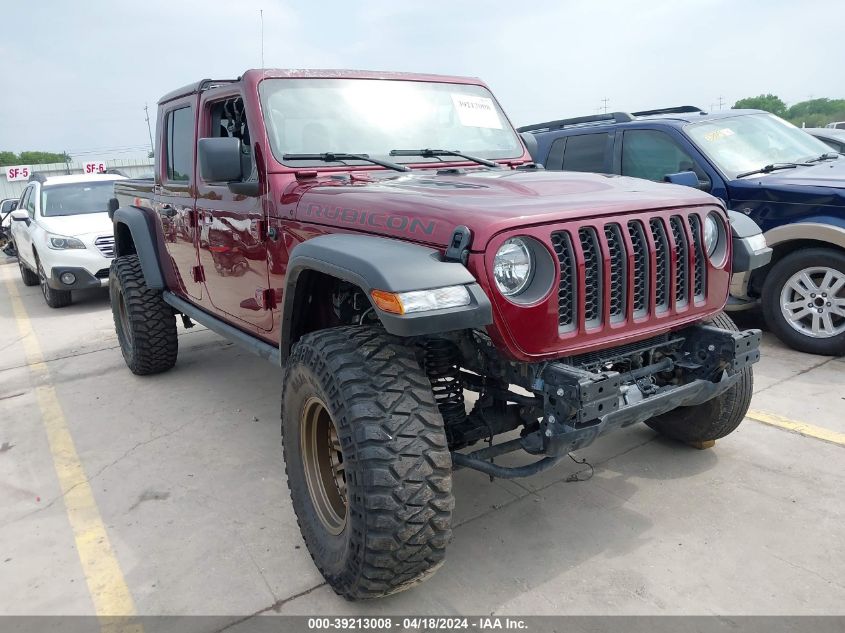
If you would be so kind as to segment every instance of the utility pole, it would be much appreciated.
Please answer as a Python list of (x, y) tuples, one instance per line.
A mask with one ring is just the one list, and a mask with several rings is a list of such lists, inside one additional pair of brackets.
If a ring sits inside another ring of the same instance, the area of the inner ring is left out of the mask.
[(719, 110), (723, 109), (724, 100), (722, 96), (720, 95), (718, 98), (718, 102)]
[(149, 114), (148, 105), (146, 102), (144, 107), (145, 115), (145, 119), (147, 124), (150, 144), (150, 153), (154, 155), (154, 147), (152, 135), (151, 130)]
[(603, 98), (605, 99), (601, 99), (601, 100), (603, 104), (603, 110), (606, 115), (608, 109), (607, 105), (609, 100), (608, 98)]
[(261, 51), (261, 68), (264, 69), (264, 28), (263, 13), (263, 9), (260, 9), (260, 21), (261, 29), (260, 33)]

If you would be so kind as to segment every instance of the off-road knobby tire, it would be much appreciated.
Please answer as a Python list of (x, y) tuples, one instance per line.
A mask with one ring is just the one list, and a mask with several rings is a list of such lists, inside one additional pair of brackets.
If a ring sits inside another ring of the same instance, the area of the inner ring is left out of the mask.
[(832, 248), (808, 248), (795, 251), (777, 262), (767, 274), (762, 287), (761, 305), (764, 318), (768, 326), (775, 335), (789, 347), (810, 354), (845, 356), (845, 333), (826, 338), (815, 338), (802, 334), (789, 324), (781, 311), (780, 297), (782, 289), (789, 279), (800, 270), (817, 266), (830, 267), (845, 273), (845, 253)]
[[(170, 306), (163, 300), (161, 291), (149, 289), (146, 285), (138, 255), (119, 256), (113, 261), (110, 272), (109, 287), (112, 311), (118, 339), (126, 364), (135, 375), (147, 375), (163, 372), (173, 367), (177, 359), (178, 345), (175, 314)], [(121, 301), (125, 308), (126, 321), (121, 316)], [(132, 330), (125, 332), (124, 323)]]
[[(430, 381), (420, 367), (411, 348), (379, 329), (358, 326), (327, 329), (304, 336), (294, 347), (286, 366), (282, 406), (282, 439), (287, 478), (293, 504), (303, 538), (318, 569), (335, 592), (351, 600), (380, 597), (407, 589), (433, 574), (442, 563), (451, 534), (452, 493), (451, 460), (441, 416), (433, 398)], [(325, 403), (337, 431), (345, 464), (348, 506), (345, 525), (341, 533), (333, 536), (321, 523), (308, 490), (300, 447), (303, 406), (315, 396)]]
[(38, 285), (40, 282), (38, 274), (29, 269), (21, 257), (20, 252), (16, 250), (18, 253), (18, 261), (21, 277), (24, 285), (30, 287)]
[[(734, 431), (743, 420), (749, 407), (753, 390), (753, 371), (750, 365), (741, 370), (740, 380), (726, 391), (711, 400), (695, 406), (681, 407), (651, 419), (645, 422), (654, 430), (672, 439), (687, 443), (696, 443), (720, 439)], [(740, 331), (731, 318), (724, 313), (720, 313), (709, 322), (714, 326), (731, 331)]]
[(51, 288), (47, 281), (47, 277), (39, 258), (36, 256), (36, 264), (38, 268), (38, 279), (41, 287), (42, 295), (47, 305), (52, 308), (60, 308), (68, 306), (72, 303), (72, 295), (70, 290), (58, 290)]

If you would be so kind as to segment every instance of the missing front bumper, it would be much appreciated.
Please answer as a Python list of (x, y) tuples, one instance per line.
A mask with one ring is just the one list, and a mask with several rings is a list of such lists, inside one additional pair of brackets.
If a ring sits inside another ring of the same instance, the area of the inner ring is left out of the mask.
[[(585, 447), (607, 432), (641, 422), (683, 406), (696, 406), (722, 394), (739, 381), (745, 369), (759, 360), (760, 330), (738, 332), (705, 325), (687, 328), (659, 346), (637, 353), (650, 359), (650, 363), (621, 373), (602, 368), (616, 365), (610, 352), (608, 361), (587, 369), (562, 362), (549, 363), (543, 371), (537, 394), (543, 401), (543, 417), (538, 428), (515, 440), (468, 454), (453, 453), (453, 461), (457, 466), (474, 468), (495, 477), (510, 478), (532, 475), (551, 466), (560, 458), (575, 450)], [(497, 466), (487, 459), (518, 449), (546, 457), (533, 464), (514, 469)]]

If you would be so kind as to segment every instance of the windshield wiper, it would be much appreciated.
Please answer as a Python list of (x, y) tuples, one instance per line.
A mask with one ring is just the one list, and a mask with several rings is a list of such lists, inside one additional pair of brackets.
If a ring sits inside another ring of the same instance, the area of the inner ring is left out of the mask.
[(393, 170), (403, 172), (412, 171), (409, 167), (388, 161), (372, 158), (365, 154), (360, 154), (329, 152), (323, 153), (283, 154), (282, 161), (293, 160), (319, 160), (325, 162), (342, 162), (346, 160), (358, 160), (372, 163)]
[(830, 159), (839, 159), (839, 154), (835, 152), (827, 152), (817, 157), (806, 161), (809, 163), (813, 163), (822, 161)]
[(796, 168), (800, 166), (808, 166), (812, 163), (805, 162), (799, 163), (790, 162), (792, 163), (778, 163), (770, 164), (758, 169), (738, 174), (735, 178), (741, 178), (752, 175), (761, 174), (766, 174), (776, 170)]
[(486, 166), (493, 168), (500, 169), (501, 165), (493, 161), (465, 154), (459, 151), (436, 149), (421, 149), (413, 150), (395, 149), (390, 151), (389, 156), (419, 156), (425, 158), (429, 158), (447, 156), (454, 156)]

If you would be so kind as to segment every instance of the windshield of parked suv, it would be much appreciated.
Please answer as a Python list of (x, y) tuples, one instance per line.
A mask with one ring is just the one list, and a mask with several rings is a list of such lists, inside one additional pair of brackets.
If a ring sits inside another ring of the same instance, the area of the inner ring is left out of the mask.
[[(455, 162), (463, 159), (449, 157), (389, 156), (392, 149), (418, 149), (429, 148), (454, 150), (487, 159), (514, 158), (522, 155), (522, 145), (488, 89), (474, 85), (392, 80), (348, 79), (268, 79), (261, 82), (259, 90), (272, 151), (277, 160), (293, 166), (326, 164), (311, 160), (283, 160), (285, 154), (357, 153), (398, 162), (413, 163), (449, 161)], [(349, 159), (342, 163), (361, 165), (365, 163)]]
[(43, 185), (41, 192), (41, 209), (43, 217), (63, 216), (92, 213), (108, 212), (108, 200), (114, 196), (114, 180), (74, 183), (67, 184)]
[(760, 169), (766, 166), (781, 163), (799, 163), (816, 158), (830, 151), (829, 147), (814, 137), (774, 115), (762, 113), (718, 119), (686, 126), (685, 130), (698, 146), (728, 177), (735, 178), (738, 174)]

